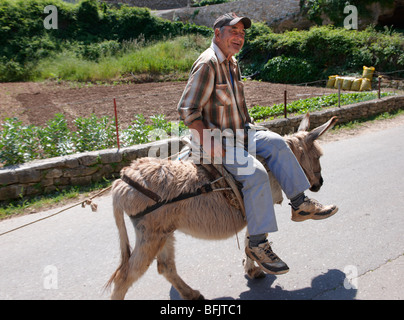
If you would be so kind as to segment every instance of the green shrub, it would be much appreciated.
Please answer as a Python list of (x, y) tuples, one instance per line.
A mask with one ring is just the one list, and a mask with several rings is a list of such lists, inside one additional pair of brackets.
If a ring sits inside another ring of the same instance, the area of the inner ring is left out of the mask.
[(230, 0), (194, 0), (192, 4), (191, 3), (191, 7), (200, 7), (210, 5), (226, 3), (232, 1)]
[(25, 71), (23, 67), (20, 63), (13, 60), (9, 60), (5, 57), (3, 57), (0, 61), (0, 82), (15, 81), (17, 81), (25, 78)]
[(368, 8), (368, 6), (376, 2), (381, 3), (386, 6), (392, 6), (395, 0), (352, 0), (348, 1), (334, 0), (300, 0), (300, 6), (303, 12), (306, 13), (308, 18), (313, 21), (318, 25), (323, 25), (323, 18), (328, 17), (336, 26), (343, 27), (343, 22), (347, 15), (343, 13), (345, 6), (349, 5), (353, 5), (357, 7), (359, 17), (370, 17), (371, 12)]
[[(210, 28), (165, 20), (152, 16), (149, 9), (124, 6), (116, 7), (97, 0), (84, 0), (77, 4), (68, 3), (61, 0), (0, 0), (0, 72), (0, 81), (15, 81), (32, 79), (32, 68), (41, 60), (48, 57), (52, 57), (65, 50), (75, 51), (79, 57), (93, 61), (97, 61), (106, 55), (113, 55), (120, 49), (122, 42), (129, 41), (142, 37), (148, 41), (159, 40), (186, 34), (194, 34), (211, 35), (212, 31)], [(44, 8), (48, 5), (55, 5), (58, 10), (58, 30), (48, 30), (44, 28), (43, 21), (48, 14), (44, 14)], [(8, 61), (13, 61), (12, 65), (7, 65)]]
[(278, 56), (268, 61), (265, 65), (261, 74), (261, 79), (265, 81), (280, 83), (292, 83), (307, 82), (315, 80), (317, 75), (316, 68), (313, 64), (301, 58), (292, 57)]
[[(279, 58), (273, 62), (278, 66), (285, 63), (287, 58), (297, 62), (302, 61), (313, 68), (310, 78), (314, 80), (327, 79), (328, 75), (337, 74), (343, 75), (352, 73), (361, 74), (363, 65), (374, 66), (378, 72), (386, 72), (404, 69), (404, 35), (397, 32), (380, 32), (371, 27), (363, 31), (351, 30), (329, 26), (313, 27), (309, 30), (297, 31), (289, 31), (279, 34), (273, 33), (270, 28), (260, 23), (255, 23), (252, 28), (247, 30), (246, 42), (242, 51), (239, 55), (243, 74), (247, 75), (260, 72), (258, 79), (265, 79), (266, 72), (264, 72), (265, 65), (272, 59)], [(306, 80), (296, 79), (296, 83), (300, 83)], [(278, 75), (279, 79), (288, 75)]]

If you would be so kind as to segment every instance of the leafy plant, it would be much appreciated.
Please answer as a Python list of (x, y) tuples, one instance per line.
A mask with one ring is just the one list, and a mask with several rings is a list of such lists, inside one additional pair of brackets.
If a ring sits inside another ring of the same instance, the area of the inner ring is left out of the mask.
[[(116, 134), (115, 123), (112, 118), (106, 116), (99, 118), (93, 114), (88, 118), (80, 117), (73, 121), (76, 128), (73, 132), (69, 127), (64, 115), (60, 114), (56, 114), (53, 119), (49, 120), (45, 126), (39, 127), (31, 125), (25, 126), (21, 121), (16, 118), (7, 118), (0, 127), (0, 162), (6, 166), (22, 163), (36, 159), (41, 159), (71, 154), (73, 153), (98, 150), (116, 147)], [(152, 116), (148, 122), (143, 115), (140, 114), (135, 116), (134, 120), (128, 128), (121, 130), (120, 134), (121, 144), (122, 147), (154, 141), (167, 138), (171, 135), (183, 135), (186, 131), (186, 127), (183, 122), (177, 123), (172, 123), (165, 120), (163, 115)]]
[[(338, 104), (338, 93), (333, 94), (293, 101), (287, 104), (287, 110), (288, 114), (294, 113), (297, 114), (303, 114), (310, 112), (322, 110), (323, 108), (335, 106)], [(276, 104), (272, 106), (254, 106), (249, 111), (250, 115), (256, 120), (264, 120), (273, 117), (283, 115), (284, 111), (284, 103)], [(363, 93), (362, 91), (357, 93), (351, 93), (341, 94), (340, 101), (341, 105), (345, 105), (370, 100), (376, 98), (376, 94), (369, 92)], [(382, 93), (381, 96), (386, 96), (391, 93)]]
[(40, 143), (42, 150), (42, 158), (61, 156), (73, 153), (77, 150), (76, 149), (73, 142), (73, 138), (64, 115), (62, 114), (56, 114), (54, 118), (48, 121), (46, 126), (42, 128), (37, 128), (37, 132), (39, 136)]
[(122, 140), (124, 144), (125, 145), (129, 145), (146, 143), (149, 142), (148, 135), (151, 130), (152, 130), (151, 126), (147, 125), (146, 124), (146, 120), (143, 115), (136, 115), (132, 123), (127, 129), (123, 131), (122, 136)]
[(38, 130), (34, 125), (25, 126), (21, 121), (16, 118), (6, 118), (2, 126), (2, 130), (0, 132), (0, 162), (10, 165), (27, 162), (36, 158), (39, 156), (38, 150), (40, 146), (37, 134)]
[(80, 117), (73, 121), (77, 128), (77, 132), (74, 132), (73, 137), (77, 151), (81, 152), (93, 150), (98, 150), (110, 148), (115, 145), (116, 137), (116, 133), (112, 117), (104, 116), (99, 119), (93, 113), (89, 118)]

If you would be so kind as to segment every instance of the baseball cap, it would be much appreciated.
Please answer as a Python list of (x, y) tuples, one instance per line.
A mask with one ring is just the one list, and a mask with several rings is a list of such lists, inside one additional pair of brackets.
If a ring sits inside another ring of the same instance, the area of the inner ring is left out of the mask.
[(244, 28), (247, 29), (251, 27), (251, 21), (249, 18), (245, 17), (240, 17), (238, 16), (233, 12), (229, 13), (227, 13), (217, 18), (214, 24), (214, 29), (219, 28), (223, 26), (231, 26), (236, 24), (241, 21), (244, 25)]

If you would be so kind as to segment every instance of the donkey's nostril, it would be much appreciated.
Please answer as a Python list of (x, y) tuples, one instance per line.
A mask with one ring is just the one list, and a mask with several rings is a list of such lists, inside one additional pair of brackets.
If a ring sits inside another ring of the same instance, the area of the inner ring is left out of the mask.
[(321, 186), (320, 184), (315, 184), (311, 186), (309, 190), (313, 192), (318, 192), (320, 190)]

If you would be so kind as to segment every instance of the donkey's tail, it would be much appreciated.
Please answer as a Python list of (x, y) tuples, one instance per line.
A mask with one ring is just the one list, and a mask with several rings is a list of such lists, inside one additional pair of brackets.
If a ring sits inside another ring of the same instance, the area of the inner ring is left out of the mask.
[(127, 276), (130, 256), (131, 254), (131, 249), (129, 244), (129, 240), (124, 219), (124, 211), (118, 201), (119, 196), (113, 193), (113, 209), (115, 221), (118, 229), (120, 241), (121, 259), (120, 264), (109, 280), (105, 286), (105, 289), (108, 289), (116, 279), (121, 278), (119, 279), (124, 280)]

